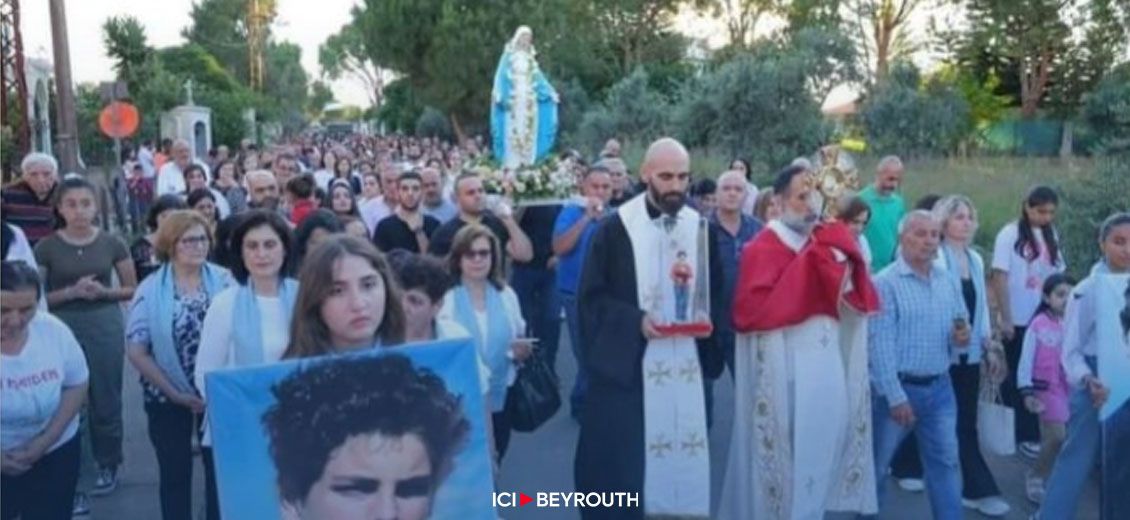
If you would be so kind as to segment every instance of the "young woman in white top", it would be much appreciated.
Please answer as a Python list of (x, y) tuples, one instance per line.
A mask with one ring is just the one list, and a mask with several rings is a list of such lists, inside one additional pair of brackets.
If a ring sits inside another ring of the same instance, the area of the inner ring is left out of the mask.
[(1130, 213), (1119, 213), (1106, 218), (1100, 229), (1100, 246), (1104, 259), (1093, 268), (1090, 275), (1075, 287), (1068, 301), (1065, 314), (1062, 353), (1062, 364), (1072, 391), (1069, 402), (1070, 415), (1066, 437), (1046, 485), (1044, 498), (1040, 511), (1032, 518), (1050, 520), (1075, 517), (1078, 504), (1098, 456), (1100, 443), (1100, 426), (1098, 411), (1109, 397), (1110, 389), (1106, 382), (1099, 379), (1097, 368), (1097, 314), (1094, 288), (1098, 277), (1106, 274), (1130, 273)]
[(445, 296), (439, 317), (457, 322), (470, 332), (490, 372), (488, 389), (496, 454), (499, 462), (504, 455), (509, 442), (510, 424), (505, 409), (507, 390), (516, 377), (514, 363), (524, 361), (532, 354), (532, 341), (524, 338), (526, 325), (521, 313), (517, 295), (506, 283), (502, 275), (502, 257), (498, 240), (487, 227), (471, 223), (456, 233), (448, 259), (448, 269), (457, 283)]
[(992, 289), (1000, 311), (998, 325), (1005, 344), (1009, 375), (1002, 389), (1005, 404), (1013, 408), (1016, 419), (1016, 436), (1021, 452), (1031, 457), (1037, 456), (1039, 451), (1038, 418), (1027, 410), (1018, 391), (1015, 378), (1026, 328), (1042, 298), (1042, 289), (1045, 279), (1052, 274), (1065, 271), (1065, 256), (1060, 248), (1058, 234), (1053, 225), (1059, 200), (1054, 190), (1046, 186), (1036, 186), (1030, 190), (1022, 205), (1021, 217), (1016, 221), (1008, 224), (996, 236), (992, 264)]
[(3, 497), (0, 507), (3, 518), (46, 519), (70, 518), (79, 472), (80, 446), (78, 413), (86, 399), (88, 369), (84, 355), (75, 337), (64, 323), (46, 312), (38, 312), (41, 287), (37, 271), (25, 263), (4, 261), (0, 270), (0, 309), (3, 313), (0, 333), (0, 372), (4, 383), (0, 387), (0, 480)]

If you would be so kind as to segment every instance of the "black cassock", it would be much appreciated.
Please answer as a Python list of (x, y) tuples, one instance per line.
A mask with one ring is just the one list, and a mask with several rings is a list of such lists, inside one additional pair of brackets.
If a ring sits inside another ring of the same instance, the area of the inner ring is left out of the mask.
[[(624, 519), (643, 518), (643, 489), (645, 458), (642, 361), (647, 343), (640, 328), (644, 313), (639, 307), (633, 249), (629, 236), (619, 214), (613, 214), (603, 221), (594, 234), (584, 264), (576, 300), (579, 311), (581, 358), (589, 379), (575, 461), (575, 487), (577, 492), (638, 492), (641, 507), (630, 509), (583, 508), (581, 512), (584, 519)], [(707, 377), (716, 378), (722, 372), (723, 358), (712, 337), (697, 341), (700, 363)], [(716, 324), (722, 310), (718, 304), (723, 279), (716, 241), (710, 236), (709, 243), (712, 312)], [(652, 219), (661, 215), (649, 202), (647, 209)]]

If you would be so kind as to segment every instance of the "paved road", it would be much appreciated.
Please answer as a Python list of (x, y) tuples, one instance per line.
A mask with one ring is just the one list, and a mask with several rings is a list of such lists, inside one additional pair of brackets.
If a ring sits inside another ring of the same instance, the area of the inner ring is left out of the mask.
[[(136, 372), (127, 366), (125, 405), (125, 465), (122, 470), (120, 488), (110, 496), (93, 500), (93, 518), (100, 520), (147, 520), (159, 518), (156, 461), (146, 433), (146, 422)], [(520, 491), (529, 494), (541, 491), (572, 491), (572, 462), (579, 428), (564, 408), (559, 414), (533, 434), (515, 433), (501, 471), (499, 491)], [(716, 416), (710, 439), (711, 445), (713, 501), (716, 505), (721, 486), (730, 434), (731, 415), (723, 412), (733, 407), (733, 389), (728, 378), (724, 377), (716, 383)], [(1007, 500), (1014, 508), (1006, 519), (1025, 520), (1033, 508), (1025, 498), (1023, 476), (1029, 463), (1022, 459), (993, 457), (988, 461)], [(903, 492), (892, 485), (887, 497), (889, 501), (880, 518), (885, 520), (922, 519), (930, 517), (925, 495)], [(507, 509), (500, 515), (507, 520), (572, 520), (580, 517), (574, 509), (538, 509), (528, 505), (522, 508)], [(575, 370), (566, 333), (562, 339), (558, 362), (564, 388), (571, 388)], [(1096, 485), (1090, 485), (1078, 516), (1079, 520), (1097, 519), (1098, 494)], [(197, 518), (203, 518), (202, 468), (198, 461), (195, 475)], [(966, 518), (983, 518), (979, 514), (969, 511)]]

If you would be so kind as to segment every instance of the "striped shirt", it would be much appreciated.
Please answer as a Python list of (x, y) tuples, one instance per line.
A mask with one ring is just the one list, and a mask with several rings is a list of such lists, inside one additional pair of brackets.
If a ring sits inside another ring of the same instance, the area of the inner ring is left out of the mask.
[(963, 301), (961, 290), (955, 279), (932, 265), (928, 276), (918, 275), (901, 257), (875, 277), (875, 284), (880, 297), (881, 309), (869, 322), (869, 347), (872, 383), (875, 389), (884, 396), (892, 407), (902, 403), (907, 399), (899, 380), (899, 374), (918, 376), (931, 376), (946, 373), (950, 365), (952, 349), (956, 348), (952, 341), (952, 332), (955, 318), (964, 318), (968, 324), (969, 316)]
[(0, 190), (0, 196), (4, 221), (21, 229), (25, 234), (29, 243), (33, 247), (41, 239), (51, 234), (55, 228), (55, 215), (52, 200), (57, 188), (57, 183), (45, 198), (40, 199), (24, 181), (18, 181)]

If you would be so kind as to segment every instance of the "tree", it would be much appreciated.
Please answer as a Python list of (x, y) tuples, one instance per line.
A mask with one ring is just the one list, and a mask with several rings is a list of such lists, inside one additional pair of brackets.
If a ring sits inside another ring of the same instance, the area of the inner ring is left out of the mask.
[(140, 78), (138, 70), (144, 67), (146, 60), (152, 55), (152, 49), (148, 46), (146, 33), (136, 18), (129, 16), (107, 18), (103, 25), (103, 42), (107, 54), (113, 61), (113, 67), (118, 79), (128, 82), (132, 92)]
[(1078, 0), (970, 0), (967, 9), (968, 29), (957, 34), (961, 62), (969, 62), (986, 59), (990, 67), (1003, 69), (1011, 64), (1015, 66), (1013, 73), (1018, 81), (1021, 112), (1024, 117), (1034, 117), (1053, 79), (1053, 72), (1070, 51), (1071, 30), (1061, 17), (1061, 12), (1075, 5)]
[(887, 80), (877, 85), (863, 106), (861, 111), (870, 147), (877, 153), (896, 153), (914, 156), (920, 156), (947, 152), (955, 149), (970, 129), (969, 106), (959, 90), (952, 85), (938, 81), (922, 82), (919, 71), (911, 63), (899, 62), (892, 67)]
[(908, 32), (907, 24), (914, 12), (925, 4), (923, 0), (844, 0), (844, 8), (855, 15), (855, 19), (852, 23), (856, 28), (856, 37), (859, 56), (863, 61), (863, 69), (870, 72), (871, 83), (881, 82), (887, 77), (891, 63), (896, 60), (906, 58), (915, 48)]
[(608, 139), (615, 136), (629, 141), (644, 142), (654, 139), (668, 132), (668, 103), (665, 97), (650, 85), (648, 73), (642, 68), (638, 68), (630, 75), (611, 87), (604, 102), (593, 107), (582, 117), (576, 136), (569, 140), (585, 149), (595, 150)]
[(264, 89), (263, 95), (268, 104), (268, 108), (272, 109), (286, 132), (298, 131), (303, 125), (303, 109), (306, 104), (309, 78), (300, 61), (301, 49), (298, 45), (288, 42), (271, 42), (265, 52)]
[[(248, 0), (199, 0), (199, 4), (194, 1), (190, 14), (191, 24), (182, 31), (182, 36), (189, 42), (199, 45), (216, 58), (235, 77), (243, 84), (248, 84), (249, 68)], [(258, 2), (263, 19), (263, 26), (268, 29), (277, 14), (276, 0), (253, 0)]]
[(320, 80), (315, 80), (311, 85), (311, 89), (307, 99), (307, 111), (311, 116), (315, 118), (319, 117), (326, 106), (334, 101), (334, 95), (332, 91), (326, 83)]
[(819, 103), (807, 87), (812, 70), (805, 59), (792, 53), (785, 46), (750, 54), (739, 56), (688, 84), (675, 112), (674, 126), (680, 133), (680, 137), (697, 146), (718, 146), (730, 157), (746, 157), (757, 172), (773, 171), (799, 155), (807, 155), (825, 143), (831, 129), (824, 123)]
[(841, 5), (846, 0), (790, 0), (784, 10), (785, 17), (789, 32), (794, 32), (805, 28), (824, 27), (837, 27), (842, 24)]
[(386, 73), (374, 64), (365, 47), (365, 38), (359, 28), (355, 15), (354, 20), (346, 24), (335, 34), (330, 36), (319, 48), (319, 63), (322, 68), (322, 76), (333, 81), (346, 76), (362, 85), (368, 94), (371, 106), (380, 106), (382, 100)]
[(763, 16), (775, 13), (782, 9), (782, 0), (711, 0), (707, 6), (713, 16), (724, 23), (728, 32), (730, 45), (739, 48), (748, 48), (752, 43), (755, 28)]

